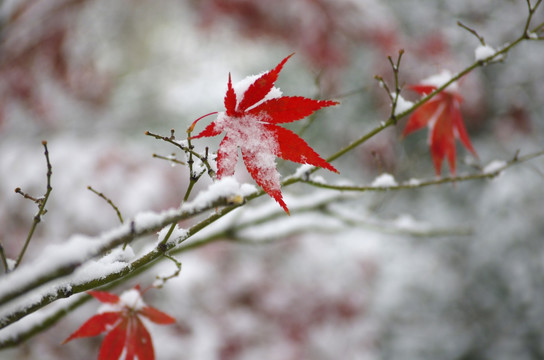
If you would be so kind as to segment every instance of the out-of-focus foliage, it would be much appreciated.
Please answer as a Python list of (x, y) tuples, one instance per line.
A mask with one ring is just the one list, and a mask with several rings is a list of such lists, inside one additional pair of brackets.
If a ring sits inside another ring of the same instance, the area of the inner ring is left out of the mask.
[[(206, 0), (189, 2), (176, 0), (109, 0), (15, 1), (3, 1), (0, 56), (0, 241), (8, 256), (16, 256), (37, 208), (12, 191), (17, 187), (37, 196), (43, 192), (46, 172), (39, 141), (47, 138), (53, 167), (53, 191), (43, 221), (28, 251), (28, 260), (38, 257), (44, 244), (61, 242), (76, 231), (95, 235), (117, 224), (114, 211), (86, 188), (89, 184), (111, 197), (126, 217), (147, 209), (157, 210), (179, 205), (187, 185), (187, 169), (150, 157), (153, 152), (168, 155), (171, 149), (143, 135), (145, 129), (166, 134), (172, 127), (181, 135), (195, 118), (222, 105), (229, 71), (235, 79), (267, 69), (289, 53), (296, 52), (292, 65), (281, 74), (282, 88), (312, 98), (336, 98), (343, 104), (337, 110), (320, 112), (303, 135), (324, 157), (368, 131), (389, 115), (389, 99), (373, 78), (375, 74), (392, 81), (388, 56), (405, 49), (400, 75), (401, 83), (415, 83), (444, 69), (455, 72), (473, 62), (478, 39), (455, 23), (460, 21), (476, 30), (495, 49), (519, 35), (527, 15), (526, 2), (503, 0), (418, 1), (338, 0)], [(257, 245), (216, 243), (182, 255), (183, 271), (150, 301), (180, 321), (172, 328), (150, 327), (158, 359), (516, 359), (544, 358), (543, 291), (544, 226), (543, 163), (537, 160), (513, 169), (494, 180), (390, 193), (362, 193), (356, 200), (335, 206), (327, 219), (338, 220), (333, 231), (300, 233)], [(511, 159), (517, 150), (526, 153), (542, 149), (544, 108), (543, 41), (521, 44), (502, 63), (475, 70), (458, 83), (465, 100), (460, 108), (481, 164), (458, 147), (458, 173), (486, 164), (495, 159)], [(333, 165), (352, 183), (368, 182), (385, 170), (399, 179), (434, 177), (425, 134), (414, 134), (401, 142), (402, 121), (397, 128), (386, 130)], [(96, 309), (85, 306), (27, 344), (1, 354), (8, 359), (92, 358), (100, 342), (81, 340), (61, 347), (57, 345)], [(285, 218), (256, 232), (265, 240), (292, 224)], [(157, 272), (172, 273), (172, 263), (165, 262), (136, 281), (143, 284), (152, 282)], [(298, 220), (329, 227), (323, 218), (311, 215)], [(311, 188), (298, 186), (283, 192), (307, 195)], [(544, 21), (542, 7), (535, 15), (535, 25)], [(282, 164), (281, 174), (289, 174), (290, 164)], [(253, 203), (243, 209), (251, 215)], [(418, 96), (402, 92), (408, 100)]]

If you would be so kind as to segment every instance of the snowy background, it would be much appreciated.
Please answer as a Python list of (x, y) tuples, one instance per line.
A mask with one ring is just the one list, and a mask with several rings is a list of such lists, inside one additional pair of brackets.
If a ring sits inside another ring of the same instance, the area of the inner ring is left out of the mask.
[[(455, 73), (473, 62), (478, 39), (455, 24), (458, 20), (478, 31), (495, 49), (520, 35), (528, 12), (525, 0), (395, 1), (361, 0), (216, 0), (20, 1), (2, 1), (2, 45), (0, 64), (0, 241), (7, 255), (14, 258), (23, 244), (37, 206), (14, 192), (16, 186), (37, 197), (44, 193), (46, 168), (41, 141), (47, 139), (53, 168), (51, 199), (23, 262), (38, 258), (46, 244), (62, 244), (71, 234), (97, 235), (119, 224), (110, 206), (85, 188), (90, 185), (112, 198), (126, 219), (146, 210), (160, 210), (178, 206), (188, 185), (188, 169), (152, 157), (153, 153), (169, 156), (176, 149), (143, 134), (147, 130), (167, 136), (173, 127), (180, 138), (195, 118), (213, 111), (221, 111), (229, 72), (234, 81), (270, 69), (291, 52), (295, 52), (276, 82), (285, 95), (338, 99), (342, 106), (320, 111), (303, 137), (324, 158), (378, 125), (390, 113), (388, 98), (373, 78), (376, 74), (392, 80), (388, 57), (405, 50), (399, 78), (408, 85), (445, 69)], [(539, 359), (544, 358), (544, 162), (539, 159), (511, 168), (496, 179), (400, 191), (339, 195), (300, 184), (283, 190), (292, 215), (288, 218), (271, 198), (256, 199), (214, 227), (240, 224), (261, 214), (279, 213), (272, 221), (236, 232), (233, 239), (222, 239), (176, 256), (184, 265), (179, 277), (168, 282), (162, 290), (148, 291), (145, 301), (179, 320), (174, 326), (150, 326), (157, 359)], [(521, 43), (502, 63), (475, 70), (460, 81), (464, 118), (479, 160), (458, 147), (458, 173), (467, 173), (496, 160), (510, 160), (519, 149), (521, 155), (542, 150), (544, 130), (544, 42)], [(341, 175), (319, 172), (326, 180), (368, 184), (385, 171), (400, 181), (434, 176), (425, 130), (401, 140), (402, 120), (398, 126), (385, 131), (333, 164)], [(95, 358), (101, 338), (83, 339), (60, 346), (61, 342), (99, 307), (93, 300), (20, 347), (1, 352), (1, 359), (56, 359)], [(164, 262), (118, 287), (115, 291), (151, 284), (157, 275), (174, 272), (174, 263)], [(196, 147), (217, 149), (218, 139), (199, 140)], [(287, 177), (297, 166), (280, 161), (280, 172)], [(325, 203), (315, 211), (296, 211), (307, 203)], [(151, 236), (134, 244), (136, 250), (157, 239)], [(239, 181), (253, 183), (240, 165)], [(212, 183), (203, 178), (192, 195)], [(535, 24), (544, 22), (543, 8), (536, 13)], [(402, 96), (413, 101), (418, 96), (407, 91)], [(206, 238), (205, 232), (187, 243)]]

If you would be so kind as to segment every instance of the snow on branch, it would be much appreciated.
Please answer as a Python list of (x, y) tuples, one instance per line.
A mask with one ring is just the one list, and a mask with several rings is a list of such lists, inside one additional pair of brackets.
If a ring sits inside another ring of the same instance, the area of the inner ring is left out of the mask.
[[(77, 235), (62, 243), (46, 247), (40, 257), (34, 262), (20, 266), (17, 270), (4, 276), (0, 281), (0, 329), (55, 300), (105, 284), (129, 273), (134, 269), (154, 260), (184, 240), (185, 238), (159, 246), (149, 253), (131, 263), (115, 261), (98, 267), (87, 268), (85, 274), (76, 271), (89, 261), (121, 245), (130, 243), (134, 239), (157, 232), (167, 225), (181, 221), (215, 208), (233, 204), (232, 198), (237, 199), (236, 203), (229, 208), (233, 209), (244, 202), (238, 199), (254, 193), (254, 187), (239, 184), (233, 177), (227, 177), (211, 185), (207, 191), (203, 191), (191, 202), (182, 204), (181, 208), (168, 210), (160, 213), (148, 212), (137, 214), (133, 220), (97, 237)], [(56, 279), (65, 277), (74, 273), (73, 277), (64, 278), (60, 283), (50, 284), (41, 290), (39, 288)], [(186, 232), (186, 238), (201, 229), (200, 223)], [(39, 289), (29, 297), (29, 292)], [(19, 299), (24, 295), (24, 299)]]

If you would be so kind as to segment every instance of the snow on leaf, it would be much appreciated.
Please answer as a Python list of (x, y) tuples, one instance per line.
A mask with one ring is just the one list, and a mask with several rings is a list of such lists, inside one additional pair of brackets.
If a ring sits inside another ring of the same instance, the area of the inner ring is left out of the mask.
[(100, 301), (111, 307), (112, 311), (106, 312), (99, 312), (88, 320), (62, 343), (68, 342), (76, 338), (97, 336), (103, 332), (107, 332), (99, 352), (98, 360), (118, 360), (125, 349), (125, 359), (154, 360), (154, 351), (151, 337), (139, 316), (146, 316), (150, 321), (160, 324), (170, 324), (177, 321), (168, 315), (152, 307), (146, 305), (142, 300), (139, 286), (127, 291), (119, 296), (111, 293), (100, 291), (89, 291), (88, 293)]
[(290, 55), (284, 59), (273, 69), (263, 74), (242, 81), (242, 85), (232, 85), (231, 77), (229, 76), (224, 104), (226, 111), (218, 113), (217, 118), (200, 133), (192, 138), (210, 137), (226, 133), (220, 144), (217, 157), (218, 177), (233, 176), (238, 157), (238, 148), (241, 148), (242, 158), (249, 173), (260, 187), (279, 203), (284, 210), (289, 213), (281, 193), (280, 176), (276, 168), (276, 157), (303, 164), (308, 164), (337, 172), (335, 168), (322, 158), (303, 140), (291, 131), (276, 125), (295, 121), (305, 118), (321, 108), (337, 105), (337, 102), (328, 100), (315, 100), (307, 98), (281, 96), (281, 91), (273, 86)]
[[(460, 105), (462, 98), (456, 90), (455, 84), (452, 84), (415, 110), (409, 119), (403, 132), (403, 137), (426, 126), (429, 128), (429, 139), (431, 154), (436, 173), (440, 176), (443, 159), (447, 158), (452, 174), (456, 174), (455, 161), (456, 152), (455, 143), (455, 138), (458, 138), (465, 147), (475, 156), (477, 155), (471, 143), (463, 121), (460, 109)], [(427, 95), (451, 79), (451, 75), (447, 72), (442, 72), (441, 74), (434, 76), (423, 81), (419, 84), (409, 86), (410, 89), (422, 95)]]

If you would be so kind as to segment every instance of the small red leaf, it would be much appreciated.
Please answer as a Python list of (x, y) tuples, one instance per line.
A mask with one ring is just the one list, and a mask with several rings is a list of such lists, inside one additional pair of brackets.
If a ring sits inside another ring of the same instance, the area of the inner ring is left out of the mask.
[[(460, 109), (460, 105), (462, 98), (459, 93), (448, 91), (445, 89), (435, 95), (427, 102), (416, 109), (409, 119), (403, 132), (403, 136), (420, 129), (428, 125), (431, 132), (430, 138), (430, 145), (431, 155), (437, 176), (441, 174), (441, 170), (443, 159), (447, 158), (452, 175), (456, 174), (456, 165), (455, 161), (456, 153), (456, 149), (455, 138), (457, 137), (466, 148), (472, 153), (477, 156), (475, 151), (471, 143), (464, 125)], [(421, 84), (408, 86), (410, 89), (423, 95), (427, 95), (438, 88), (433, 85)]]
[[(101, 346), (98, 359), (101, 360), (118, 360), (126, 349), (125, 360), (154, 360), (154, 354), (151, 336), (145, 327), (139, 316), (146, 316), (149, 320), (159, 324), (170, 324), (176, 321), (173, 317), (154, 308), (149, 306), (144, 306), (140, 309), (131, 307), (131, 305), (121, 304), (119, 311), (101, 313), (92, 317), (83, 324), (80, 328), (64, 341), (65, 343), (75, 338), (83, 337), (96, 336), (103, 332), (108, 331)], [(101, 301), (109, 303), (114, 301), (119, 302), (120, 297), (114, 294), (98, 291), (89, 291), (89, 293)], [(141, 291), (139, 284), (133, 288), (141, 294), (147, 290)], [(131, 298), (135, 294), (130, 294)]]
[(64, 339), (63, 344), (68, 342), (76, 338), (97, 336), (108, 329), (108, 327), (113, 325), (121, 319), (121, 315), (117, 312), (106, 312), (99, 314), (95, 315), (89, 319), (77, 330), (72, 334), (65, 340)]
[(140, 310), (139, 313), (144, 316), (146, 317), (153, 322), (159, 324), (168, 324), (175, 323), (176, 319), (167, 314), (149, 306), (146, 306)]

